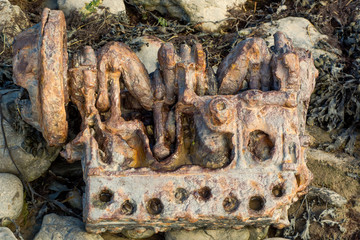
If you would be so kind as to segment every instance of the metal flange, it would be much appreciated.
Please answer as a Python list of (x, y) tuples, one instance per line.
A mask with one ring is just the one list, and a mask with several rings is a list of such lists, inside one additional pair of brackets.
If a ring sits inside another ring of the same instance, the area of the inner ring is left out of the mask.
[(68, 126), (66, 119), (66, 104), (68, 103), (67, 76), (67, 65), (68, 57), (67, 53), (66, 26), (65, 18), (62, 11), (53, 11), (49, 9), (45, 9), (42, 15), (42, 19), (40, 23), (23, 32), (16, 37), (14, 44), (14, 56), (13, 60), (14, 78), (15, 83), (28, 91), (30, 102), (27, 99), (19, 101), (19, 106), (22, 117), (28, 123), (42, 132), (44, 137), (50, 146), (57, 146), (65, 143), (67, 138)]

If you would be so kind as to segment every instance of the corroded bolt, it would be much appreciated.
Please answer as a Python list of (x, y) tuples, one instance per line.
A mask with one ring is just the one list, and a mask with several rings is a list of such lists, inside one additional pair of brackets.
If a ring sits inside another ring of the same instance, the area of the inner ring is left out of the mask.
[(213, 123), (217, 125), (219, 125), (223, 124), (232, 119), (232, 112), (230, 108), (229, 109), (230, 105), (226, 99), (221, 98), (217, 98), (217, 99), (212, 100), (209, 105), (209, 109), (213, 119)]
[(129, 200), (125, 200), (121, 205), (120, 209), (120, 213), (124, 215), (130, 215), (134, 213), (135, 211), (135, 207), (134, 203), (133, 203)]
[(164, 206), (160, 199), (158, 198), (153, 198), (149, 200), (146, 205), (146, 208), (149, 214), (154, 215), (159, 215), (163, 210)]
[(223, 203), (223, 207), (226, 212), (231, 213), (237, 210), (239, 206), (240, 202), (239, 201), (235, 196), (231, 195), (230, 195), (224, 199)]
[(182, 188), (177, 188), (175, 191), (175, 198), (178, 203), (182, 203), (186, 200), (187, 200), (189, 196), (189, 192), (186, 189)]

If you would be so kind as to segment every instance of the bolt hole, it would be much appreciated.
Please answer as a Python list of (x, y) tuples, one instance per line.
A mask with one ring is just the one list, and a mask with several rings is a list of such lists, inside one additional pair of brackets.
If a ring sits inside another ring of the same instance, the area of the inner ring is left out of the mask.
[(189, 195), (188, 191), (186, 189), (182, 188), (177, 188), (175, 191), (175, 198), (178, 203), (182, 203), (186, 200), (188, 199)]
[(199, 194), (202, 200), (207, 201), (212, 197), (211, 189), (208, 187), (206, 186), (198, 190), (198, 194)]
[(277, 185), (275, 186), (274, 186), (272, 190), (272, 194), (276, 197), (281, 197), (283, 196), (285, 191), (282, 185)]
[(157, 215), (161, 213), (162, 212), (164, 207), (163, 204), (159, 198), (151, 198), (147, 203), (146, 208), (149, 214), (153, 215)]
[(113, 192), (107, 189), (104, 189), (104, 191), (103, 189), (99, 195), (99, 198), (101, 202), (107, 203), (111, 201), (113, 197)]
[(124, 215), (130, 215), (134, 213), (135, 211), (135, 204), (130, 201), (131, 200), (127, 200), (125, 201), (124, 201), (120, 207), (120, 213)]
[(226, 197), (223, 202), (223, 207), (226, 212), (231, 213), (235, 211), (236, 211), (239, 206), (239, 202), (240, 203), (238, 199), (234, 196), (230, 195), (231, 196)]
[(249, 139), (248, 147), (249, 151), (260, 161), (264, 161), (270, 159), (272, 156), (274, 147), (274, 143), (270, 139), (269, 135), (264, 132), (259, 130), (254, 130), (256, 131), (251, 132), (249, 136), (250, 141)]
[(264, 201), (263, 197), (259, 196), (254, 196), (250, 198), (249, 204), (249, 208), (256, 211), (259, 211), (263, 209), (265, 204), (265, 199)]

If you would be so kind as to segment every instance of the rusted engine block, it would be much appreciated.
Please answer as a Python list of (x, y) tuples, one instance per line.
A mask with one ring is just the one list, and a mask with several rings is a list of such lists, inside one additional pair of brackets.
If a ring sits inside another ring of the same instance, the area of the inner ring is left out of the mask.
[(46, 9), (41, 23), (19, 35), (14, 46), (14, 75), (16, 83), (28, 90), (31, 102), (23, 100), (21, 112), (25, 120), (42, 131), (45, 138), (52, 145), (63, 145), (67, 139), (66, 104), (70, 101), (76, 105), (82, 117), (81, 133), (65, 146), (62, 156), (71, 161), (82, 160), (86, 192), (84, 198), (84, 218), (88, 231), (107, 231), (119, 232), (125, 229), (164, 231), (179, 228), (192, 229), (201, 227), (216, 228), (225, 227), (240, 228), (245, 225), (273, 224), (281, 228), (288, 224), (287, 210), (291, 203), (304, 193), (312, 177), (305, 163), (304, 154), (308, 139), (305, 133), (306, 112), (317, 74), (311, 54), (307, 51), (293, 48), (291, 41), (281, 33), (276, 33), (274, 52), (270, 53), (264, 40), (257, 38), (250, 38), (238, 44), (221, 63), (215, 75), (207, 64), (205, 52), (200, 44), (182, 45), (178, 54), (171, 43), (164, 43), (158, 54), (159, 68), (150, 77), (144, 66), (133, 52), (123, 43), (109, 42), (96, 53), (89, 45), (83, 51), (73, 56), (68, 70), (64, 18), (62, 13)]

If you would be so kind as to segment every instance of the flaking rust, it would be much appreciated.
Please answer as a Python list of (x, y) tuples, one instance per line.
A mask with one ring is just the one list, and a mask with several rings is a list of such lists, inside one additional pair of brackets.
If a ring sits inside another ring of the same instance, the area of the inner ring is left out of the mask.
[(17, 36), (13, 47), (14, 51), (13, 63), (14, 73), (14, 82), (28, 91), (30, 100), (23, 100), (20, 105), (21, 107), (20, 112), (23, 119), (31, 125), (41, 131), (50, 146), (57, 146), (65, 143), (67, 138), (68, 128), (66, 116), (65, 106), (68, 102), (67, 75), (67, 65), (68, 57), (66, 45), (66, 24), (64, 14), (59, 11), (52, 11), (45, 9), (42, 15), (41, 23), (21, 33)]
[[(44, 13), (42, 23), (22, 33), (15, 41), (14, 72), (16, 83), (28, 90), (31, 102), (20, 102), (22, 117), (28, 122), (39, 129), (51, 145), (63, 145), (67, 135), (65, 108), (69, 98), (77, 107), (82, 118), (81, 131), (75, 139), (65, 145), (61, 155), (71, 162), (81, 159), (86, 185), (84, 200), (84, 219), (88, 231), (95, 232), (111, 231), (116, 232), (133, 230), (140, 233), (150, 231), (166, 231), (170, 229), (221, 228), (240, 228), (246, 225), (272, 224), (280, 228), (288, 225), (287, 210), (292, 202), (305, 193), (312, 176), (305, 163), (304, 154), (308, 141), (305, 131), (306, 113), (317, 75), (310, 52), (292, 47), (291, 40), (279, 32), (274, 35), (275, 43), (274, 52), (270, 53), (264, 40), (252, 37), (239, 43), (221, 63), (215, 75), (206, 62), (206, 55), (200, 44), (182, 45), (178, 54), (172, 44), (165, 42), (158, 52), (159, 68), (150, 76), (137, 56), (124, 43), (110, 42), (96, 52), (89, 46), (73, 56), (68, 70), (64, 18), (61, 12), (46, 9)], [(143, 114), (154, 117), (152, 122), (130, 113)]]

